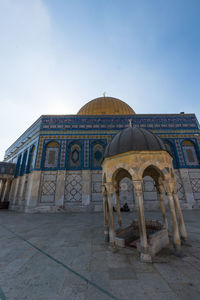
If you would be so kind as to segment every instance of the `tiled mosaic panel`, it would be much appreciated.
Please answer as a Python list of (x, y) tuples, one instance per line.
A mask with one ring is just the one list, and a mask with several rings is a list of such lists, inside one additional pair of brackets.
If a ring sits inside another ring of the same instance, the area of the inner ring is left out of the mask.
[(178, 195), (179, 200), (185, 201), (185, 193), (183, 185), (183, 182), (181, 178), (178, 173), (175, 173), (177, 185), (177, 189)]
[[(129, 123), (130, 116), (109, 117), (105, 116), (96, 118), (96, 117), (87, 118), (81, 117), (83, 118), (69, 116), (65, 117), (60, 116), (56, 117), (45, 116), (42, 120), (42, 128), (47, 130), (51, 128), (52, 129), (90, 129), (109, 128), (107, 129), (113, 128), (117, 128), (121, 129), (127, 127)], [(191, 128), (197, 128), (196, 120), (194, 116), (182, 115), (176, 115), (176, 116), (167, 114), (169, 115), (159, 115), (151, 116), (149, 115), (137, 116), (137, 118), (133, 116), (131, 119), (133, 126), (139, 127), (150, 128), (186, 128), (184, 127)]]
[(46, 172), (42, 174), (41, 175), (41, 179), (40, 196), (40, 202), (43, 203), (50, 203), (54, 202), (55, 198), (56, 186), (57, 177), (57, 173), (55, 172)]
[(79, 145), (77, 144), (75, 144), (71, 146), (70, 153), (70, 167), (74, 168), (78, 168), (81, 167), (81, 149)]
[(89, 142), (87, 139), (84, 143), (84, 165), (86, 168), (89, 167)]
[(180, 163), (183, 167), (185, 165), (184, 160), (182, 153), (182, 152), (181, 148), (180, 143), (182, 140), (180, 140), (176, 139), (175, 142), (178, 154), (179, 159), (180, 161)]
[(63, 168), (65, 167), (65, 163), (66, 151), (66, 141), (62, 141), (61, 148), (60, 163), (60, 167)]
[(192, 190), (193, 191), (195, 200), (200, 200), (200, 172), (189, 172), (189, 174)]
[(91, 181), (92, 189), (92, 201), (95, 202), (100, 202), (104, 201), (102, 199), (102, 172), (100, 171), (93, 171), (92, 174), (91, 179), (92, 183)]
[(103, 146), (99, 144), (97, 144), (93, 146), (92, 151), (92, 164), (94, 168), (102, 167), (101, 166), (101, 164), (103, 156)]
[(64, 196), (65, 202), (81, 202), (82, 200), (82, 177), (80, 172), (76, 172), (70, 173), (70, 172), (66, 174), (65, 187)]
[(183, 149), (184, 154), (186, 162), (186, 163), (189, 167), (191, 165), (195, 166), (198, 166), (199, 164), (195, 148), (193, 147), (195, 146), (184, 146)]
[(45, 162), (45, 168), (57, 168), (58, 166), (58, 160), (59, 148), (51, 147), (50, 147), (46, 149)]

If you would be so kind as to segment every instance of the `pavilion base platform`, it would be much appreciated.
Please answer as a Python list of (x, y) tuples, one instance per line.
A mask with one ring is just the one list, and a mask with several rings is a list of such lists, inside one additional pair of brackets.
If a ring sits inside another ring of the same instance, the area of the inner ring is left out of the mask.
[(140, 242), (140, 238), (139, 225), (138, 221), (134, 220), (131, 225), (127, 227), (122, 229), (118, 229), (116, 232), (115, 243), (116, 246), (121, 247), (135, 247), (141, 253), (140, 257), (141, 261), (150, 262), (151, 262), (153, 257), (162, 249), (168, 246), (169, 245), (169, 241), (168, 230), (158, 221), (150, 220), (146, 220), (146, 228), (148, 243), (148, 252), (144, 252), (141, 246)]

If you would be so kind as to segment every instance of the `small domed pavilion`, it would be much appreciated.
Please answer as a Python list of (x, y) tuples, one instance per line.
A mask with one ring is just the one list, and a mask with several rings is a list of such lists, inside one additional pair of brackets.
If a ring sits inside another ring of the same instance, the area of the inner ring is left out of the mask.
[[(177, 193), (176, 181), (173, 166), (173, 159), (171, 155), (167, 150), (165, 145), (161, 139), (150, 131), (141, 128), (129, 127), (116, 134), (105, 150), (104, 158), (102, 164), (103, 174), (103, 191), (104, 211), (105, 233), (105, 237), (114, 247), (116, 239), (116, 235), (114, 227), (113, 210), (113, 194), (116, 193), (116, 199), (118, 219), (119, 226), (121, 226), (120, 203), (120, 182), (125, 176), (132, 180), (135, 194), (136, 204), (139, 214), (139, 226), (140, 240), (141, 260), (146, 261), (151, 261), (151, 256), (148, 245), (143, 203), (143, 192), (142, 185), (144, 176), (152, 176), (156, 186), (165, 228), (168, 236), (168, 225), (163, 197), (164, 192), (167, 194), (173, 230), (173, 241), (177, 249), (180, 249), (181, 243), (180, 237), (186, 239), (187, 235)], [(176, 213), (178, 218), (177, 223)]]

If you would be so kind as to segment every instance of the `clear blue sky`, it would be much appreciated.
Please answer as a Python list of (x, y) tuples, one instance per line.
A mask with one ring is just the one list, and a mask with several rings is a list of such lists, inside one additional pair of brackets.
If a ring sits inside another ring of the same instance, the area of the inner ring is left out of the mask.
[(126, 102), (138, 113), (165, 113), (194, 112), (200, 120), (200, 0), (182, 0), (82, 0), (0, 0), (0, 121), (1, 125), (0, 136), (1, 140), (0, 153), (0, 161), (3, 157), (4, 152), (41, 114), (76, 114), (80, 107), (90, 100), (102, 95), (104, 91), (110, 96), (120, 98)]

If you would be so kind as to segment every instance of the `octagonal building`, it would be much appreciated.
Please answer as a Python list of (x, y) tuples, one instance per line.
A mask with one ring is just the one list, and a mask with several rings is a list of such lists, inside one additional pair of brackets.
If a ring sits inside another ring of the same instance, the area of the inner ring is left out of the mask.
[[(101, 164), (106, 146), (118, 132), (130, 126), (137, 128), (150, 130), (159, 137), (172, 156), (178, 187), (178, 194), (180, 202), (183, 208), (195, 208), (200, 206), (200, 135), (199, 124), (195, 114), (176, 113), (172, 114), (136, 114), (132, 108), (123, 101), (112, 97), (101, 97), (90, 101), (83, 106), (76, 115), (43, 115), (14, 142), (6, 151), (4, 161), (16, 164), (15, 173), (11, 182), (1, 181), (1, 197), (10, 201), (9, 209), (27, 212), (87, 211), (102, 211), (103, 207), (101, 190), (102, 184), (102, 175)], [(150, 209), (156, 208), (159, 204), (155, 187), (153, 180), (147, 176), (144, 181), (143, 187), (145, 208)], [(135, 206), (133, 188), (129, 178), (124, 178), (120, 184), (122, 204), (126, 202), (132, 210)]]

